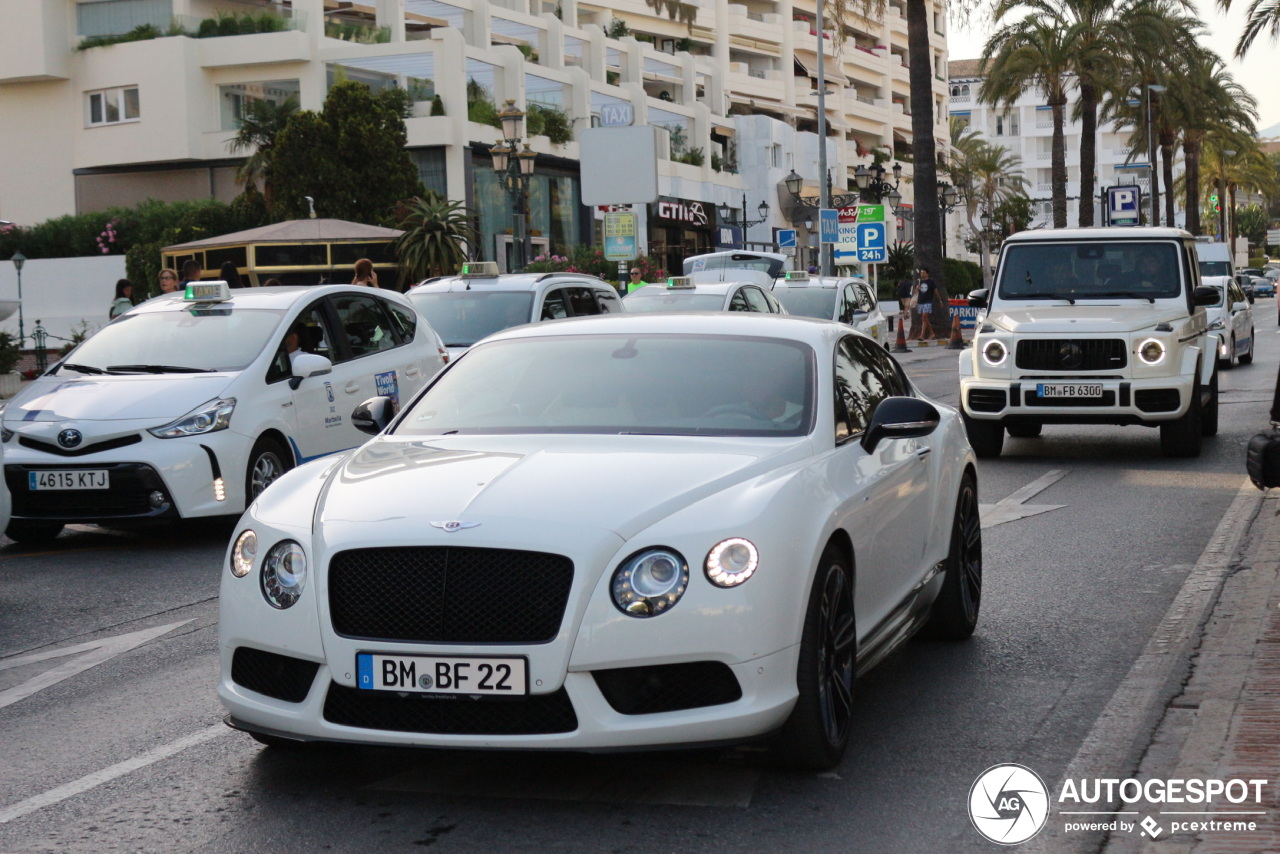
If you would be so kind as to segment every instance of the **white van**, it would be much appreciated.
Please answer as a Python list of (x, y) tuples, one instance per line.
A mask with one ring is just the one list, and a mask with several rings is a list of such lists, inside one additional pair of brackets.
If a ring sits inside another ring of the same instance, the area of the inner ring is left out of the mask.
[(1199, 262), (1199, 271), (1201, 278), (1216, 276), (1234, 277), (1234, 267), (1231, 254), (1227, 244), (1213, 241), (1206, 237), (1196, 237), (1196, 251)]

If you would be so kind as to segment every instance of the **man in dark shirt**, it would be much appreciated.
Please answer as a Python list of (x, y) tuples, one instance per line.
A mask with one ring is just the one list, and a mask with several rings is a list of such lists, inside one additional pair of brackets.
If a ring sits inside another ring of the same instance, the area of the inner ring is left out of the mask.
[(921, 333), (920, 340), (925, 341), (932, 340), (935, 336), (931, 323), (931, 318), (935, 286), (928, 269), (922, 267), (919, 271), (920, 279), (917, 296), (917, 310), (921, 323)]
[(908, 303), (914, 286), (911, 278), (908, 276), (902, 279), (898, 284), (896, 294), (899, 304), (900, 314), (906, 315), (908, 312)]
[(182, 266), (182, 279), (175, 290), (180, 291), (185, 291), (186, 285), (190, 282), (201, 280), (203, 273), (202, 268), (199, 261), (192, 258), (185, 261)]

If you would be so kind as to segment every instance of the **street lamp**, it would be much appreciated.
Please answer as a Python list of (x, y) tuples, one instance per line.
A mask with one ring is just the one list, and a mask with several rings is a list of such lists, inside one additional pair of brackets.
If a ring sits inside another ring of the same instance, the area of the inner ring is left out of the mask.
[[(1155, 139), (1153, 131), (1153, 124), (1152, 93), (1162, 93), (1166, 87), (1156, 84), (1145, 84), (1146, 104), (1146, 117), (1148, 140), (1150, 172), (1151, 225), (1159, 225), (1156, 188), (1157, 176), (1156, 161), (1157, 157)], [(1166, 189), (1171, 192), (1171, 187)]]
[(502, 127), (503, 140), (490, 148), (494, 171), (504, 189), (512, 198), (514, 206), (513, 241), (517, 269), (523, 271), (532, 256), (532, 246), (527, 221), (528, 209), (528, 187), (534, 171), (536, 154), (522, 138), (523, 125), (525, 113), (516, 107), (514, 100), (509, 99), (498, 114)]
[(743, 248), (746, 248), (746, 230), (750, 227), (767, 221), (770, 208), (767, 201), (762, 201), (758, 207), (759, 220), (746, 220), (746, 197), (743, 193), (740, 218), (735, 217), (733, 209), (723, 202), (716, 207), (719, 219), (732, 225), (741, 227)]
[[(938, 206), (941, 223), (942, 245), (942, 255), (946, 257), (946, 224), (945, 219), (947, 214), (955, 210), (958, 204), (960, 195), (958, 189), (946, 182), (939, 182), (937, 186), (938, 190)], [(909, 221), (914, 221), (915, 213), (914, 209), (909, 209), (895, 205), (893, 211), (895, 215)]]
[(891, 184), (884, 180), (886, 171), (880, 163), (875, 162), (869, 167), (861, 165), (856, 168), (854, 176), (855, 185), (859, 190), (864, 201), (875, 203), (887, 201), (890, 206), (896, 207), (900, 202), (902, 197), (898, 190), (902, 172), (902, 165), (895, 162), (891, 170), (893, 175), (893, 183)]
[(19, 331), (19, 348), (21, 348), (25, 342), (25, 337), (23, 319), (22, 296), (22, 285), (21, 274), (26, 258), (20, 251), (15, 251), (11, 258), (16, 270), (17, 276)]

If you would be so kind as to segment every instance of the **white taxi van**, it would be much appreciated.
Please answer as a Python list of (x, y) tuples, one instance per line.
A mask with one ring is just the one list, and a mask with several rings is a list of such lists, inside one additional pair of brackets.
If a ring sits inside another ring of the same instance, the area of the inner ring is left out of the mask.
[(239, 513), (276, 478), (297, 464), (360, 445), (364, 438), (348, 417), (353, 406), (373, 394), (407, 400), (446, 363), (431, 327), (400, 294), (347, 285), (229, 289), (225, 282), (202, 282), (138, 305), (92, 336), (9, 402), (2, 417), (5, 479), (14, 504), (6, 535), (20, 542), (55, 538), (66, 524), (181, 518)]
[(1014, 438), (1035, 438), (1046, 424), (1144, 425), (1159, 428), (1162, 454), (1175, 457), (1199, 456), (1202, 436), (1215, 436), (1218, 426), (1217, 336), (1210, 331), (1205, 307), (1222, 298), (1217, 289), (1202, 286), (1194, 238), (1179, 228), (1105, 227), (1021, 232), (1004, 241), (993, 287), (970, 292), (969, 305), (983, 309), (971, 347), (959, 359), (962, 411), (970, 442), (980, 458), (1000, 455), (1006, 430)]
[(787, 271), (773, 286), (772, 291), (789, 314), (834, 320), (851, 326), (889, 349), (888, 321), (881, 310), (872, 287), (865, 279), (854, 277), (831, 277), (813, 276), (804, 271)]

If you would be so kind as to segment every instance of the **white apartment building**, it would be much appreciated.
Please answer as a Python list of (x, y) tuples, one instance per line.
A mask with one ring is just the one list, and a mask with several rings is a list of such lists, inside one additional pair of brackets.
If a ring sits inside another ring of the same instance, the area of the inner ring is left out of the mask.
[[(501, 133), (468, 117), (479, 100), (498, 108), (507, 100), (561, 112), (576, 132), (595, 124), (609, 104), (631, 104), (636, 123), (660, 125), (659, 190), (664, 200), (690, 203), (642, 208), (642, 248), (663, 254), (672, 269), (683, 257), (745, 239), (716, 221), (715, 206), (724, 203), (753, 221), (762, 200), (771, 206), (766, 220), (747, 229), (746, 242), (772, 244), (775, 229), (803, 223), (805, 210), (787, 194), (782, 180), (793, 168), (807, 180), (807, 195), (817, 195), (816, 76), (818, 49), (814, 0), (694, 0), (676, 22), (638, 0), (617, 0), (608, 6), (565, 0), (0, 0), (6, 26), (0, 30), (0, 217), (26, 226), (59, 215), (157, 199), (234, 198), (240, 191), (233, 178), (239, 159), (229, 149), (245, 99), (297, 96), (303, 109), (320, 110), (329, 87), (340, 78), (405, 88), (415, 96), (414, 116), (407, 120), (408, 146), (425, 185), (476, 210), (485, 242), (480, 254), (504, 262), (513, 224), (512, 206), (494, 176), (488, 151)], [(851, 16), (839, 49), (829, 30), (821, 41), (827, 88), (828, 160), (837, 193), (843, 191), (857, 165), (870, 162), (874, 148), (901, 162), (910, 158), (911, 125), (905, 7), (892, 0), (882, 21)], [(530, 197), (535, 250), (564, 251), (575, 244), (596, 241), (599, 212), (581, 205), (577, 142), (529, 138), (538, 159)], [(946, 147), (946, 13), (939, 2), (931, 8), (936, 138)], [(162, 37), (85, 48), (88, 38), (119, 36), (142, 23), (157, 26)], [(224, 21), (249, 15), (274, 19), (267, 31), (243, 32)], [(673, 209), (703, 213), (672, 219)], [(430, 115), (437, 95), (444, 115)]]
[[(1001, 145), (1020, 158), (1029, 196), (1035, 201), (1035, 214), (1031, 228), (1052, 228), (1051, 181), (1052, 112), (1037, 89), (1028, 89), (1012, 106), (996, 108), (978, 101), (982, 78), (978, 73), (980, 60), (953, 60), (949, 64), (950, 92), (950, 117), (966, 121), (992, 144)], [(1130, 158), (1129, 131), (1117, 128), (1116, 123), (1099, 121), (1096, 143), (1096, 172), (1095, 193), (1100, 194), (1107, 186), (1139, 185), (1149, 206), (1149, 156), (1140, 150)], [(1067, 170), (1068, 224), (1074, 227), (1078, 222), (1080, 183), (1079, 159), (1082, 134), (1080, 122), (1070, 120), (1077, 95), (1073, 86), (1066, 109), (1067, 121), (1064, 127)], [(961, 210), (949, 217), (949, 245), (959, 247), (970, 232)], [(1095, 223), (1101, 224), (1100, 196), (1094, 195)], [(1174, 164), (1175, 179), (1183, 171), (1180, 157)], [(1179, 224), (1185, 222), (1183, 212), (1174, 211)]]

